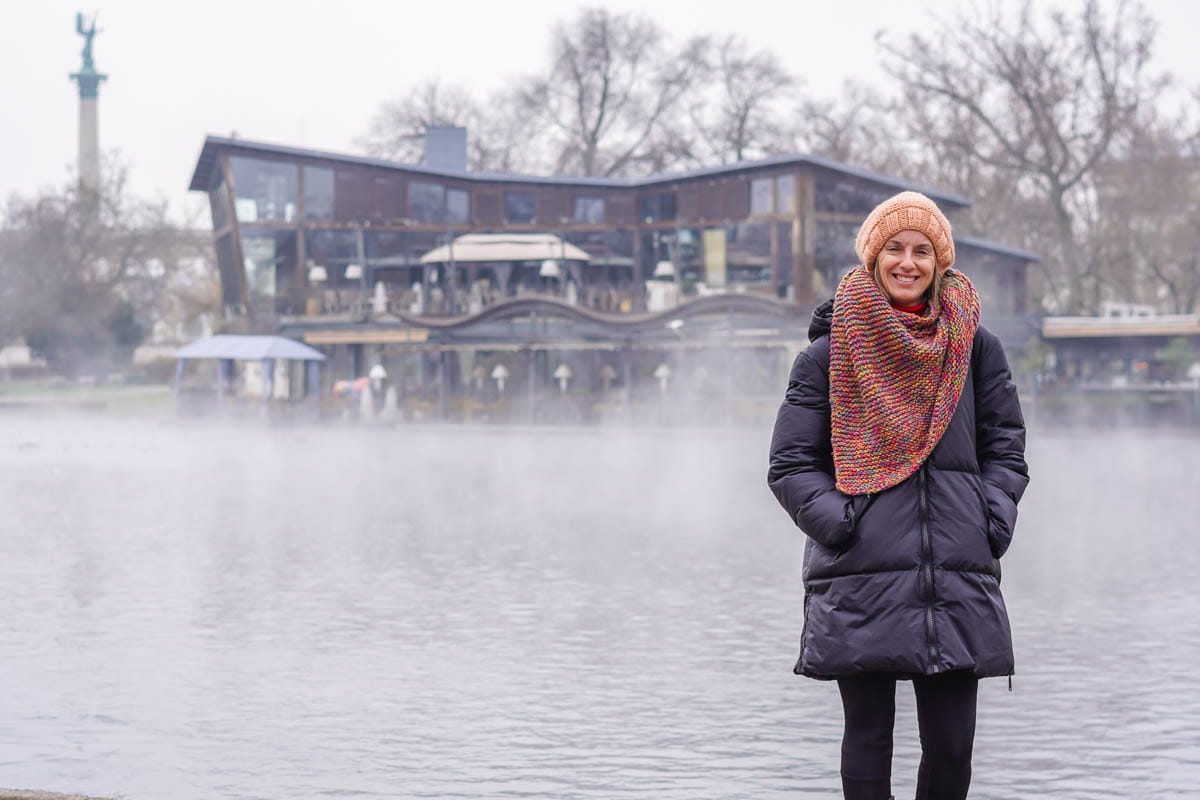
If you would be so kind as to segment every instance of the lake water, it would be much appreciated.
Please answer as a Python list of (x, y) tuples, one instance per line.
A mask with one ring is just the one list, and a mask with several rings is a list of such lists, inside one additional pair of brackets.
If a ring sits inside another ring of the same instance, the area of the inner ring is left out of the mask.
[[(801, 539), (764, 485), (767, 431), (708, 431), (215, 428), (104, 419), (75, 420), (9, 416), (0, 419), (3, 594), (0, 600), (0, 786), (117, 795), (134, 800), (315, 797), (784, 798), (838, 796), (839, 705), (835, 686), (791, 675), (801, 624)], [(1200, 442), (1194, 434), (1041, 434), (1030, 436), (1031, 485), (1003, 574), (1018, 654), (1014, 693), (1001, 678), (982, 683), (973, 798), (1194, 798), (1200, 795)], [(911, 689), (901, 684), (894, 786), (898, 798), (911, 798), (918, 755)]]

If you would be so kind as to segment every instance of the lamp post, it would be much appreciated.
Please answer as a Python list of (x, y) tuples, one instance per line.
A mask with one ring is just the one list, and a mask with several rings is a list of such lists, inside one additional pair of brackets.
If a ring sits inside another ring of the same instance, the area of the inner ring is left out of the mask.
[(560, 363), (553, 374), (559, 385), (563, 418), (565, 421), (571, 414), (570, 406), (566, 394), (569, 383), (574, 373), (566, 363)]
[(506, 381), (510, 374), (508, 369), (502, 364), (498, 363), (493, 369), (491, 373), (491, 378), (496, 381), (498, 390), (501, 395), (504, 393)]
[(312, 315), (326, 311), (321, 289), (328, 279), (328, 274), (325, 267), (309, 260), (307, 274), (308, 286), (315, 291), (312, 295), (306, 296), (305, 305), (306, 313)]
[(603, 382), (605, 395), (610, 391), (612, 381), (618, 376), (615, 370), (611, 365), (606, 363), (600, 368), (600, 376)]
[(667, 419), (668, 409), (667, 400), (668, 396), (669, 384), (672, 372), (671, 368), (665, 361), (658, 365), (653, 374), (659, 383), (660, 395), (660, 421), (664, 421)]
[[(560, 254), (559, 255), (559, 264), (565, 266), (566, 264), (566, 254), (565, 250), (566, 240), (566, 231), (565, 229), (570, 219), (564, 216), (560, 218), (560, 224), (563, 230), (560, 230), (559, 243)], [(564, 282), (563, 288), (565, 293), (566, 285), (570, 280)], [(568, 301), (574, 306), (574, 301)]]
[(449, 259), (449, 272), (446, 291), (452, 307), (452, 311), (457, 311), (457, 273), (456, 262), (454, 252), (454, 237), (449, 228), (449, 223), (447, 223), (447, 231), (446, 235)]
[(387, 312), (388, 308), (388, 299), (386, 289), (382, 281), (376, 281), (374, 287), (374, 291), (371, 302), (371, 309), (373, 314), (377, 315), (381, 315)]
[(573, 372), (567, 364), (563, 363), (558, 366), (553, 375), (559, 384), (560, 392), (565, 393), (569, 382), (573, 375)]
[(668, 391), (670, 378), (672, 371), (669, 365), (664, 362), (658, 365), (653, 374), (653, 375), (659, 382), (660, 392), (665, 396)]
[(346, 266), (344, 276), (347, 281), (357, 281), (359, 285), (359, 295), (358, 302), (355, 303), (355, 312), (359, 311), (360, 307), (365, 306), (365, 286), (364, 271), (362, 265), (355, 263), (351, 263)]
[(1193, 387), (1192, 392), (1192, 419), (1193, 425), (1200, 417), (1200, 362), (1196, 362), (1191, 365), (1186, 373), (1191, 382)]
[(539, 277), (546, 279), (558, 279), (561, 275), (560, 263), (554, 259), (544, 259), (539, 269)]
[(377, 417), (381, 415), (386, 403), (385, 383), (388, 376), (387, 372), (382, 364), (374, 364), (367, 373), (370, 382), (372, 406), (372, 414)]

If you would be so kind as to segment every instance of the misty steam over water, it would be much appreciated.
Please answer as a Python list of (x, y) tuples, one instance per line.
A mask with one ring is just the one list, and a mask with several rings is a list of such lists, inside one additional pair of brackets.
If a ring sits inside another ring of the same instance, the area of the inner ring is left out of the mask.
[[(837, 796), (840, 710), (835, 687), (790, 674), (801, 630), (801, 538), (764, 486), (768, 431), (215, 428), (115, 421), (6, 417), (0, 421), (5, 592), (0, 609), (0, 785), (161, 800), (169, 798), (404, 797), (772, 798)], [(1194, 798), (1200, 783), (1200, 542), (1200, 441), (1194, 434), (1033, 432), (1030, 437), (1031, 484), (1003, 574), (1018, 656), (1013, 694), (996, 678), (982, 684), (973, 798)], [(895, 794), (911, 796), (917, 756), (912, 692), (901, 686)]]

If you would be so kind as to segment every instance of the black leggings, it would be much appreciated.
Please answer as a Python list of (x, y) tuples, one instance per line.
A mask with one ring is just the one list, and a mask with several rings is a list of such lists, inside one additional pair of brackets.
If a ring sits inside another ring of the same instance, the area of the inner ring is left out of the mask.
[[(955, 671), (913, 679), (922, 754), (917, 781), (916, 800), (964, 800), (967, 796), (971, 774), (971, 760), (975, 728), (978, 679), (968, 671)], [(868, 673), (838, 680), (845, 716), (845, 729), (842, 746), (841, 772), (845, 800), (888, 800), (890, 793), (896, 678), (890, 675)]]

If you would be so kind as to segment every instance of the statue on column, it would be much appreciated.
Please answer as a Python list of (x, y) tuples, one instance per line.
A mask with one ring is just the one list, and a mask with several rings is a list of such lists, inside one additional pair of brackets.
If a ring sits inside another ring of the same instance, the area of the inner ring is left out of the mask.
[(83, 64), (80, 73), (94, 72), (95, 70), (92, 52), (92, 45), (94, 36), (97, 33), (95, 16), (90, 22), (90, 27), (85, 28), (83, 14), (79, 11), (76, 18), (76, 27), (77, 33), (85, 38), (85, 43), (82, 53)]
[(107, 76), (98, 72), (95, 67), (93, 55), (93, 40), (98, 30), (96, 26), (96, 20), (94, 16), (86, 26), (83, 13), (76, 13), (76, 32), (86, 40), (82, 52), (83, 63), (79, 71), (69, 76), (79, 84), (80, 98), (96, 98), (100, 82), (106, 80)]

